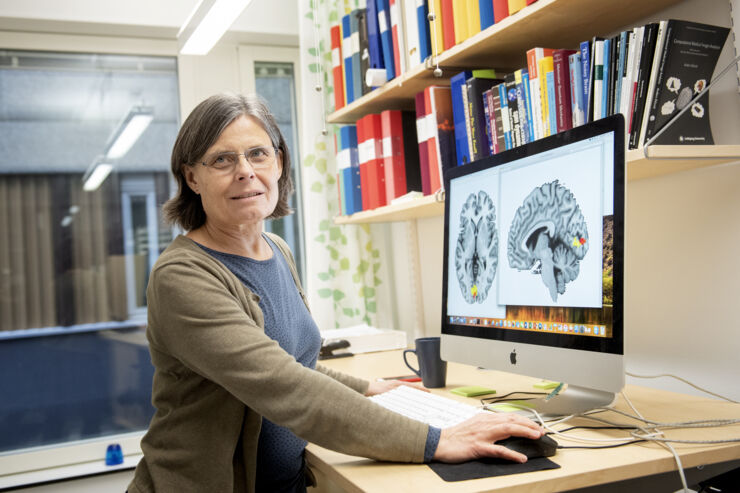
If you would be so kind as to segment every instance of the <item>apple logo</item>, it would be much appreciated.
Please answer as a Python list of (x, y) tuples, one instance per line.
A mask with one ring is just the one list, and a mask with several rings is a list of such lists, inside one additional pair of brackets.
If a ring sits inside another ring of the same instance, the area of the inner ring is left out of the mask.
[(510, 361), (512, 365), (516, 365), (517, 361), (516, 360), (517, 356), (515, 348), (510, 354)]

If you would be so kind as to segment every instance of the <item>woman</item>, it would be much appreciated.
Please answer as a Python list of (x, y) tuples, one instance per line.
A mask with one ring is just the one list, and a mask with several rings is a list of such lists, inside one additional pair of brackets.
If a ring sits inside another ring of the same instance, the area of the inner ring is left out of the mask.
[(260, 100), (236, 95), (215, 95), (198, 105), (183, 124), (172, 151), (172, 171), (178, 183), (178, 195), (164, 206), (165, 217), (186, 230), (163, 252), (151, 272), (148, 289), (148, 337), (154, 370), (153, 401), (156, 411), (141, 445), (144, 453), (128, 492), (173, 491), (305, 491), (303, 452), (307, 440), (344, 453), (391, 461), (462, 461), (473, 457), (494, 456), (524, 462), (526, 457), (492, 443), (512, 435), (539, 438), (544, 430), (526, 418), (482, 415), (461, 425), (441, 431), (385, 410), (364, 397), (387, 390), (398, 384), (365, 381), (315, 366), (321, 339), (307, 308), (290, 251), (280, 238), (263, 232), (264, 220), (290, 214), (287, 199), (292, 191), (289, 151), (274, 119)]

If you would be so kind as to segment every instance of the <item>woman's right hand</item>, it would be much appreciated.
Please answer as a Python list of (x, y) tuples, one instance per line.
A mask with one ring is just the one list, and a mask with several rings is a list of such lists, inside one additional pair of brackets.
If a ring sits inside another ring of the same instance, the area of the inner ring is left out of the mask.
[(433, 458), (437, 461), (455, 463), (487, 457), (500, 458), (522, 463), (528, 461), (526, 456), (494, 443), (512, 436), (517, 436), (535, 439), (540, 438), (544, 433), (544, 429), (538, 424), (531, 420), (512, 413), (501, 414), (493, 413), (479, 413), (472, 418), (452, 427), (442, 430), (439, 442)]

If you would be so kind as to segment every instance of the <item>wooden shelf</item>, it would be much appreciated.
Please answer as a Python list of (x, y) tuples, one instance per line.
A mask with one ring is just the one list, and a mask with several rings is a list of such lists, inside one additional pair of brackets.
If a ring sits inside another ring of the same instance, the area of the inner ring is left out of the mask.
[(697, 145), (693, 146), (675, 145), (666, 145), (664, 146), (649, 146), (648, 151), (649, 159), (646, 159), (643, 148), (628, 151), (626, 156), (627, 168), (627, 180), (632, 181), (674, 173), (687, 170), (717, 165), (740, 160), (740, 145)]
[[(685, 146), (676, 145), (672, 146), (651, 146), (648, 150), (649, 159), (645, 157), (643, 149), (629, 150), (626, 155), (627, 173), (627, 181), (634, 181), (688, 170), (740, 161), (740, 145), (731, 145)], [(365, 211), (348, 216), (339, 216), (334, 219), (336, 225), (403, 221), (429, 217), (442, 216), (444, 212), (444, 202), (437, 202), (434, 195), (398, 204), (390, 205), (373, 210)]]
[(328, 116), (328, 123), (353, 123), (362, 116), (388, 109), (414, 109), (413, 96), (430, 84), (449, 85), (449, 78), (462, 69), (479, 68), (520, 68), (526, 66), (526, 51), (535, 46), (559, 48), (577, 48), (579, 43), (596, 35), (604, 35), (668, 7), (681, 0), (540, 0), (439, 55), (438, 62), (444, 71), (443, 79), (434, 79), (431, 68), (419, 66)]
[(350, 216), (339, 216), (334, 218), (334, 223), (338, 225), (403, 221), (429, 217), (441, 216), (444, 212), (444, 202), (437, 202), (435, 195), (424, 196), (424, 197), (397, 204), (393, 204), (372, 210), (359, 212)]

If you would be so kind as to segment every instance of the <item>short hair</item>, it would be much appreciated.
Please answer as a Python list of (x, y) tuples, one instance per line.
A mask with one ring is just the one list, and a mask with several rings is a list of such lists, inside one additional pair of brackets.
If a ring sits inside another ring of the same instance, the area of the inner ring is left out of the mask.
[(171, 171), (177, 182), (178, 188), (176, 195), (162, 206), (165, 220), (171, 224), (177, 224), (186, 231), (191, 231), (203, 225), (207, 219), (200, 196), (191, 190), (187, 183), (184, 171), (186, 167), (195, 165), (218, 139), (226, 127), (241, 116), (249, 116), (254, 118), (269, 136), (273, 146), (282, 156), (282, 172), (278, 182), (278, 201), (274, 210), (266, 219), (274, 219), (283, 217), (293, 212), (289, 205), (288, 200), (294, 189), (291, 176), (290, 155), (284, 138), (275, 119), (262, 99), (254, 95), (244, 95), (228, 93), (223, 93), (209, 97), (194, 108), (181, 127), (173, 147), (171, 158)]

